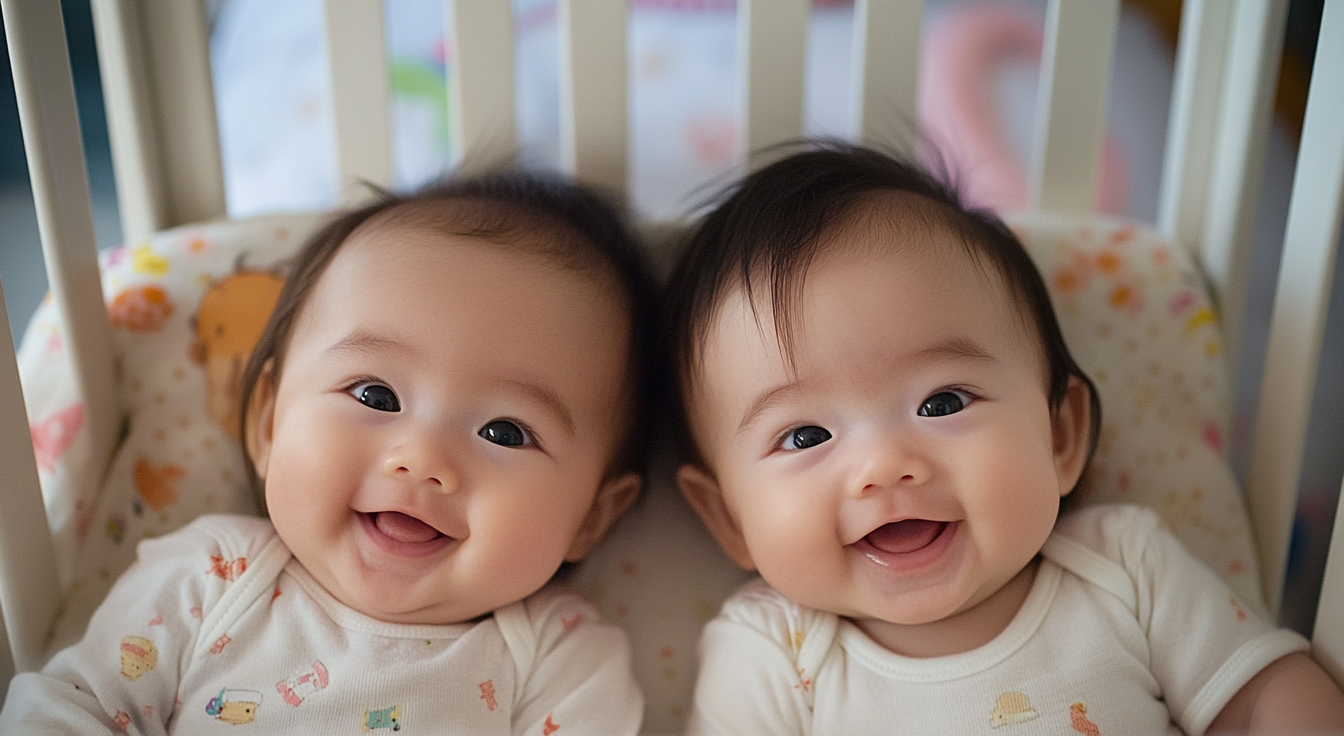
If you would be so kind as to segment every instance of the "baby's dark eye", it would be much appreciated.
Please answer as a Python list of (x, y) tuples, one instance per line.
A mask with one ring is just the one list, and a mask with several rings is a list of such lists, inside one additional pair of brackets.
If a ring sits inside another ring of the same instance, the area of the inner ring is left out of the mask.
[(790, 430), (781, 443), (780, 448), (786, 450), (797, 450), (806, 449), (824, 443), (833, 437), (830, 432), (822, 427), (809, 425)]
[(527, 431), (514, 422), (506, 420), (494, 420), (485, 425), (478, 433), (479, 436), (495, 444), (507, 447), (519, 447), (532, 443)]
[(942, 391), (926, 399), (919, 409), (918, 415), (926, 417), (939, 417), (956, 413), (964, 409), (971, 402), (971, 397), (963, 392), (959, 391)]
[(351, 392), (361, 403), (375, 410), (387, 412), (396, 412), (400, 411), (400, 405), (395, 393), (387, 386), (374, 383), (367, 383), (355, 387)]

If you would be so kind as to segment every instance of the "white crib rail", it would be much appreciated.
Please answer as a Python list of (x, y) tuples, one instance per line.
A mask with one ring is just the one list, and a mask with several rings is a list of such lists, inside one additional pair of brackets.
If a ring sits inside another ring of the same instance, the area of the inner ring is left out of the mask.
[(1052, 0), (1049, 6), (1045, 45), (1042, 57), (1034, 144), (1029, 176), (1029, 200), (1032, 208), (1082, 214), (1093, 211), (1099, 175), (1107, 96), (1110, 79), (1120, 0)]
[(226, 211), (220, 145), (210, 66), (204, 6), (200, 0), (91, 0), (124, 237), (130, 242), (167, 227), (223, 217)]
[(1173, 103), (1170, 109), (1159, 203), (1158, 227), (1168, 237), (1193, 250), (1203, 242), (1214, 145), (1218, 126), (1226, 58), (1234, 6), (1225, 0), (1184, 0), (1173, 86)]
[(738, 0), (738, 58), (739, 90), (743, 119), (740, 156), (751, 156), (754, 166), (769, 162), (758, 154), (770, 146), (799, 138), (802, 132), (805, 40), (810, 3), (805, 0)]
[(1238, 0), (1234, 15), (1221, 101), (1203, 238), (1198, 252), (1204, 272), (1214, 289), (1224, 330), (1228, 364), (1237, 364), (1240, 355), (1239, 340), (1254, 213), (1270, 120), (1287, 12), (1287, 0)]
[(381, 0), (324, 0), (324, 14), (336, 145), (338, 178), (342, 201), (348, 204), (359, 202), (371, 194), (365, 186), (366, 182), (385, 189), (391, 189), (393, 177), (388, 81)]
[(853, 113), (856, 138), (863, 143), (887, 147), (912, 153), (917, 118), (917, 87), (920, 63), (920, 34), (924, 8), (924, 0), (856, 0), (854, 14)]
[[(1329, 0), (1324, 11), (1292, 192), (1256, 422), (1253, 454), (1247, 481), (1250, 505), (1255, 519), (1264, 588), (1270, 601), (1277, 603), (1282, 589), (1314, 385), (1329, 301), (1344, 200), (1344, 52), (1344, 0)], [(1336, 602), (1318, 617), (1318, 628), (1326, 637), (1334, 662), (1344, 662), (1344, 602), (1337, 601), (1344, 593), (1327, 568), (1321, 606)], [(1344, 537), (1336, 533), (1332, 540), (1331, 565), (1338, 579), (1344, 557)]]
[(562, 168), (578, 180), (624, 194), (627, 176), (627, 0), (558, 0), (560, 64), (560, 139)]
[[(453, 2), (452, 38), (456, 56), (450, 71), (451, 79), (449, 86), (450, 148), (455, 158), (454, 164), (464, 171), (480, 170), (510, 159), (516, 148), (514, 101), (513, 29), (508, 0), (483, 0), (479, 2)], [(469, 160), (464, 157), (469, 150), (473, 154)]]
[[(94, 448), (89, 459), (93, 468), (106, 468), (120, 431), (121, 418), (116, 397), (110, 330), (102, 296), (86, 171), (61, 12), (59, 3), (0, 0), (16, 89), (19, 111), (46, 267), (52, 293), (65, 322), (65, 346), (72, 361), (80, 393), (84, 398)], [(60, 590), (54, 555), (13, 355), (0, 362), (0, 382), (11, 394), (0, 416), (0, 478), (4, 479), (0, 502), (0, 600), (15, 668), (22, 670), (40, 665), (49, 627), (57, 609)], [(83, 473), (82, 482), (100, 484), (102, 473)], [(7, 317), (2, 336), (9, 334)]]

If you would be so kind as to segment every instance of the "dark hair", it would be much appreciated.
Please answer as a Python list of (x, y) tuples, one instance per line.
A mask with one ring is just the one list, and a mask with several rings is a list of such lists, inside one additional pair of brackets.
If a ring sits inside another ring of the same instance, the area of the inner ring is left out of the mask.
[[(630, 343), (627, 368), (630, 409), (606, 475), (630, 471), (643, 472), (647, 449), (645, 433), (650, 422), (654, 361), (655, 290), (640, 247), (629, 227), (624, 210), (602, 194), (553, 174), (500, 171), (437, 182), (406, 195), (380, 191), (375, 202), (339, 215), (311, 237), (296, 256), (267, 325), (251, 355), (242, 377), (240, 437), (248, 438), (250, 404), (262, 371), (270, 363), (274, 381), (278, 382), (295, 320), (332, 258), (357, 231), (389, 226), (453, 236), (478, 238), (485, 243), (542, 255), (567, 268), (608, 273), (615, 277), (629, 311)], [(246, 458), (249, 477), (264, 510), (264, 493), (250, 457)]]
[(1078, 366), (1067, 349), (1043, 280), (1022, 244), (996, 215), (965, 205), (954, 186), (902, 158), (870, 148), (834, 141), (814, 141), (792, 154), (749, 175), (720, 194), (720, 202), (692, 234), (665, 293), (667, 333), (664, 346), (675, 376), (672, 388), (683, 400), (676, 402), (682, 448), (694, 462), (703, 462), (689, 431), (685, 409), (686, 392), (701, 364), (702, 350), (712, 320), (728, 289), (742, 287), (749, 303), (755, 306), (754, 284), (768, 286), (775, 330), (786, 357), (790, 359), (793, 343), (792, 324), (808, 268), (824, 244), (825, 238), (873, 194), (887, 192), (913, 196), (900, 214), (915, 227), (951, 230), (975, 261), (989, 264), (1000, 275), (1010, 294), (1029, 314), (1023, 325), (1038, 335), (1045, 359), (1049, 407), (1057, 411), (1065, 396), (1070, 375), (1079, 378), (1088, 388), (1091, 410), (1087, 458), (1094, 451), (1100, 426), (1100, 405), (1094, 385)]

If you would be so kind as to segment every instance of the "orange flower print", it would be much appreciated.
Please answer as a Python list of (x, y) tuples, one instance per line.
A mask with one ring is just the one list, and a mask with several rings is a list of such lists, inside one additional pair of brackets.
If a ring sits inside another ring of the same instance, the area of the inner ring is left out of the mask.
[(140, 498), (147, 506), (155, 511), (162, 511), (178, 501), (177, 486), (186, 475), (186, 470), (170, 463), (156, 468), (145, 457), (139, 457), (133, 467), (133, 480)]
[(549, 736), (560, 729), (560, 725), (553, 723), (553, 714), (548, 714), (548, 715), (543, 726), (543, 736)]
[(1072, 253), (1068, 262), (1057, 269), (1052, 276), (1050, 285), (1056, 293), (1066, 296), (1072, 296), (1082, 293), (1087, 287), (1091, 278), (1093, 264), (1087, 255), (1075, 249)]
[(485, 700), (486, 707), (492, 712), (496, 710), (497, 703), (494, 685), (492, 680), (488, 680), (479, 684), (481, 695), (481, 699)]
[(117, 294), (108, 306), (109, 318), (113, 327), (139, 333), (152, 333), (161, 330), (166, 321), (174, 312), (174, 306), (163, 287), (155, 285), (128, 288)]
[(1138, 290), (1133, 286), (1126, 284), (1120, 284), (1113, 289), (1108, 297), (1108, 302), (1112, 308), (1127, 314), (1136, 315), (1142, 310), (1143, 304), (1142, 298)]
[(1096, 255), (1096, 262), (1097, 268), (1101, 273), (1109, 275), (1114, 275), (1120, 272), (1125, 264), (1124, 257), (1113, 251), (1102, 251)]

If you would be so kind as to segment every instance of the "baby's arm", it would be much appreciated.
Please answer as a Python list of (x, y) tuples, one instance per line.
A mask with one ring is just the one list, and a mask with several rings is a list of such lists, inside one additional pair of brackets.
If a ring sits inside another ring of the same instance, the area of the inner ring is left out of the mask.
[(121, 577), (95, 613), (82, 640), (57, 654), (40, 672), (21, 674), (12, 679), (0, 722), (0, 733), (129, 734), (164, 734), (174, 710), (181, 668), (186, 662), (200, 626), (202, 606), (208, 606), (209, 565), (201, 562), (201, 535), (188, 530), (140, 543), (137, 562)]
[(643, 714), (643, 696), (632, 674), (630, 648), (624, 633), (620, 628), (599, 621), (596, 610), (576, 593), (559, 586), (549, 586), (524, 602), (535, 639), (535, 661), (524, 682), (513, 713), (513, 733), (546, 736), (555, 732), (577, 734), (638, 734)]
[(1324, 670), (1305, 653), (1294, 653), (1278, 659), (1262, 670), (1243, 686), (1210, 724), (1209, 734), (1311, 734), (1344, 733), (1344, 694)]

